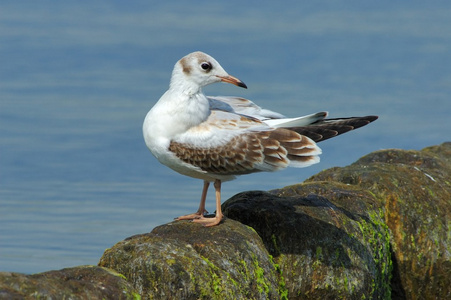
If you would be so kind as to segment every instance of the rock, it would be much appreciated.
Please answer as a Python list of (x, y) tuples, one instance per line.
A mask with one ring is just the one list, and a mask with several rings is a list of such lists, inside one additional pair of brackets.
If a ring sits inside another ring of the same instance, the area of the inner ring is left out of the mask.
[(347, 167), (330, 169), (320, 173), (308, 181), (312, 182), (333, 181), (351, 185), (366, 190), (375, 195), (378, 202), (377, 209), (382, 209), (384, 214), (384, 222), (390, 230), (390, 240), (394, 253), (393, 260), (395, 268), (393, 276), (396, 282), (394, 288), (409, 299), (423, 298), (428, 299), (451, 299), (451, 143), (447, 142), (440, 145), (426, 148), (421, 151), (389, 150), (378, 151), (365, 156), (360, 159), (355, 163)]
[(81, 266), (54, 271), (50, 271), (38, 274), (28, 275), (18, 273), (0, 272), (0, 299), (103, 299), (140, 299), (140, 295), (135, 291), (131, 284), (126, 281), (122, 276), (111, 270), (95, 266)]
[(451, 215), (451, 142), (420, 151), (386, 150), (369, 154), (348, 167), (330, 169), (322, 172), (303, 183), (267, 193), (261, 192), (248, 192), (237, 195), (224, 203), (223, 208), (225, 215), (253, 227), (259, 234), (274, 260), (280, 267), (290, 299), (344, 298), (397, 299), (451, 299), (451, 239), (449, 222)]
[[(236, 195), (224, 204), (224, 213), (229, 217), (240, 221), (254, 228), (262, 238), (265, 245), (282, 271), (282, 275), (288, 294), (288, 299), (337, 299), (342, 298), (363, 299), (389, 299), (391, 294), (390, 283), (391, 267), (389, 233), (383, 221), (383, 214), (375, 206), (374, 195), (342, 184), (325, 182), (323, 183), (302, 184), (277, 191), (282, 197), (269, 193), (261, 192), (247, 192)], [(298, 188), (304, 196), (297, 195)]]
[(279, 283), (276, 269), (260, 238), (253, 229), (238, 222), (228, 219), (218, 226), (207, 228), (195, 223), (187, 221), (178, 221), (157, 227), (150, 233), (133, 236), (117, 244), (113, 248), (106, 250), (98, 265), (113, 269), (122, 274), (129, 280), (140, 293), (144, 299), (279, 299)]

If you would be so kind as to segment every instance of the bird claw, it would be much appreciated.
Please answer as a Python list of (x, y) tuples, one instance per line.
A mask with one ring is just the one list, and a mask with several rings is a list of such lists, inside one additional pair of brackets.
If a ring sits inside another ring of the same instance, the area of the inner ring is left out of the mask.
[(222, 220), (222, 216), (216, 216), (211, 218), (207, 218), (202, 216), (202, 217), (195, 219), (193, 219), (194, 224), (195, 223), (199, 223), (206, 227), (211, 227), (219, 224)]

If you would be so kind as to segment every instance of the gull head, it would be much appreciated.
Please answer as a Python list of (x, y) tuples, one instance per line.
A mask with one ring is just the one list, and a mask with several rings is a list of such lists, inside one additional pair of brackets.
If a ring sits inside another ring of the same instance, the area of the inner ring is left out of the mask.
[(178, 88), (190, 90), (193, 92), (197, 92), (201, 90), (201, 88), (207, 85), (218, 82), (224, 82), (233, 84), (240, 87), (247, 88), (247, 87), (242, 81), (235, 77), (228, 74), (214, 58), (202, 52), (193, 52), (180, 59), (176, 64), (173, 71), (170, 86), (172, 88)]

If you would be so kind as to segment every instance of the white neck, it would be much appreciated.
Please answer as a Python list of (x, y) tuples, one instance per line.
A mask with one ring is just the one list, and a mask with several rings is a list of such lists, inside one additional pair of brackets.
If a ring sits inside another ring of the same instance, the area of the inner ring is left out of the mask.
[(208, 100), (201, 90), (197, 93), (189, 95), (192, 90), (186, 89), (183, 92), (179, 89), (170, 88), (160, 99), (154, 107), (149, 112), (144, 123), (147, 133), (146, 143), (150, 142), (150, 139), (163, 138), (169, 140), (193, 127), (198, 125), (206, 120), (210, 113), (210, 109)]
[(197, 83), (189, 79), (181, 70), (180, 64), (176, 64), (172, 73), (171, 79), (170, 81), (169, 90), (176, 91), (182, 94), (184, 94), (190, 96), (197, 94), (202, 92), (201, 86)]

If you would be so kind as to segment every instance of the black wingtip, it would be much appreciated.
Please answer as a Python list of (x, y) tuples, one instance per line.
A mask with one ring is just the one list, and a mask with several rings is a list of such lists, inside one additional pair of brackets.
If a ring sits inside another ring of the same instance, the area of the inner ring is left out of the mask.
[(362, 117), (364, 118), (370, 122), (372, 122), (378, 119), (380, 117), (373, 115), (369, 115), (371, 116)]
[(342, 134), (367, 125), (372, 122), (378, 119), (378, 116), (370, 115), (371, 116), (358, 117), (340, 118), (319, 120), (319, 121), (303, 127), (290, 128), (298, 133), (306, 136), (312, 139), (316, 142), (324, 141), (328, 139)]

